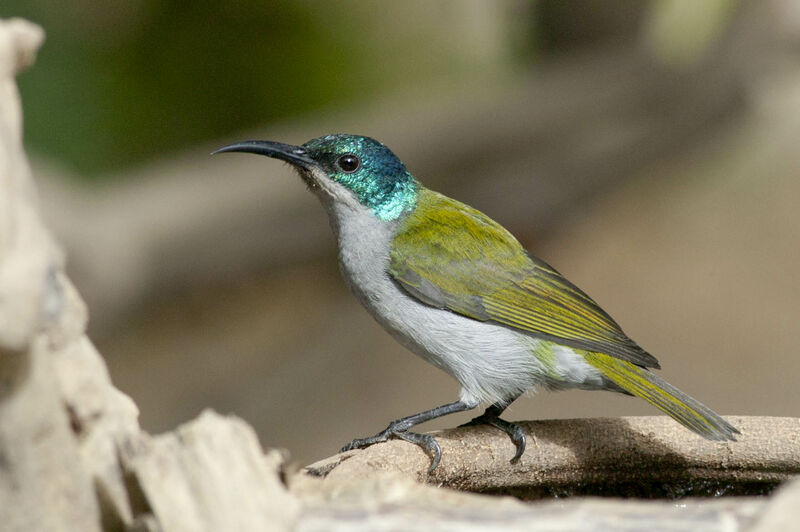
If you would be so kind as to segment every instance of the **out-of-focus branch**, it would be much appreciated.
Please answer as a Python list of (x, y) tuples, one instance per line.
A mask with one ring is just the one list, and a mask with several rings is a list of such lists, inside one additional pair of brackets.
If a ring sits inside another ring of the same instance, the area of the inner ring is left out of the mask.
[[(716, 62), (691, 71), (676, 71), (659, 64), (641, 50), (613, 47), (562, 59), (525, 75), (509, 75), (480, 86), (459, 86), (421, 100), (417, 95), (344, 110), (244, 134), (240, 138), (264, 138), (296, 143), (330, 132), (350, 132), (371, 135), (388, 144), (424, 183), (488, 212), (503, 214), (502, 223), (524, 238), (532, 239), (531, 226), (542, 232), (563, 207), (676, 150), (687, 148), (699, 136), (706, 136), (742, 107), (742, 82), (737, 73), (741, 65), (721, 55)], [(43, 198), (51, 225), (69, 252), (69, 270), (92, 308), (102, 310), (92, 318), (98, 330), (136, 303), (167, 286), (182, 286), (281, 263), (290, 263), (333, 251), (325, 217), (290, 170), (257, 158), (209, 156), (216, 144), (202, 150), (126, 173), (100, 187), (83, 188), (41, 165), (36, 174), (53, 177), (42, 181)]]

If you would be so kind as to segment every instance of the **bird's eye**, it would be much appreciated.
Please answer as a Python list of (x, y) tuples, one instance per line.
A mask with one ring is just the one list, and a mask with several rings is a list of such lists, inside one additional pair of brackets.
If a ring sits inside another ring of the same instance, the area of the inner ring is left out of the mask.
[(361, 163), (358, 157), (352, 154), (345, 154), (340, 157), (337, 161), (337, 165), (341, 168), (341, 170), (347, 173), (351, 173), (356, 171), (360, 167)]

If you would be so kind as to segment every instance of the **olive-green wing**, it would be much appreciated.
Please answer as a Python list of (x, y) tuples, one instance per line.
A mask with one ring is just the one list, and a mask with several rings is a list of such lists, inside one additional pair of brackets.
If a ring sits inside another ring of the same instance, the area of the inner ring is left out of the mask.
[(416, 209), (399, 226), (393, 241), (389, 273), (408, 293), (429, 305), (445, 309), (482, 321), (491, 321), (569, 346), (607, 354), (644, 367), (659, 367), (657, 360), (625, 335), (617, 323), (588, 296), (546, 263), (528, 255), (515, 238), (501, 226), (478, 211), (449, 198), (428, 190), (422, 190)]

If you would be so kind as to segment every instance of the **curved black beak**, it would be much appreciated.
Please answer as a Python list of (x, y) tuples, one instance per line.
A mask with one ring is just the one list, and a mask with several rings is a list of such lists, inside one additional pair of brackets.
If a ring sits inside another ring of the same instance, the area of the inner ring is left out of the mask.
[(212, 155), (220, 153), (231, 152), (241, 152), (258, 154), (282, 160), (305, 169), (309, 169), (317, 164), (314, 160), (310, 158), (306, 149), (301, 146), (291, 145), (272, 141), (254, 140), (248, 140), (225, 146), (214, 151)]

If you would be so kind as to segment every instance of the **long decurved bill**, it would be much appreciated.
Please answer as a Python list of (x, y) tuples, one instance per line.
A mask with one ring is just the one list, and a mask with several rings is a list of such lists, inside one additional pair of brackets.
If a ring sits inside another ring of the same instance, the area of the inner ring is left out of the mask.
[(301, 146), (291, 145), (277, 142), (260, 140), (249, 140), (228, 145), (218, 149), (211, 154), (230, 152), (241, 152), (258, 154), (282, 160), (309, 170), (316, 162), (308, 156), (306, 149)]

